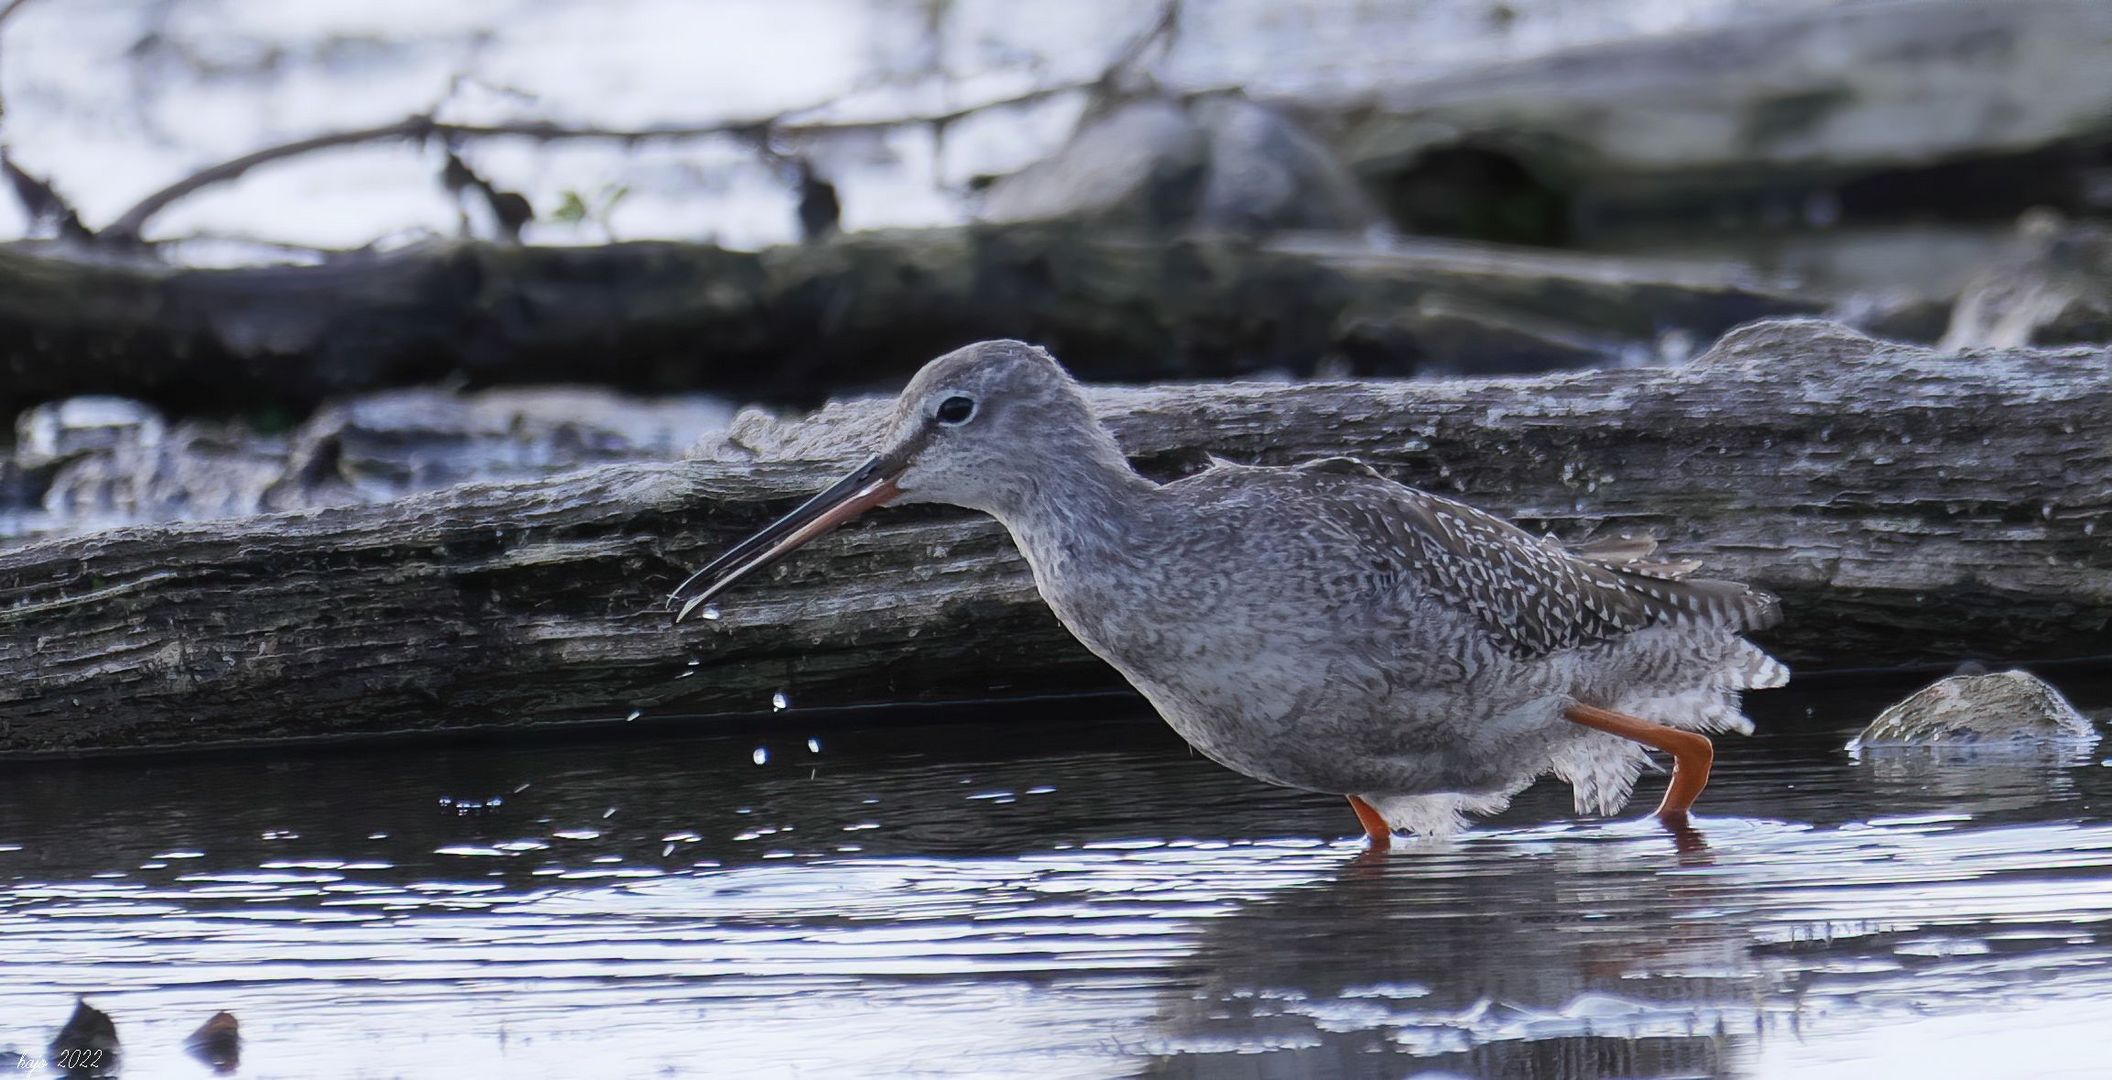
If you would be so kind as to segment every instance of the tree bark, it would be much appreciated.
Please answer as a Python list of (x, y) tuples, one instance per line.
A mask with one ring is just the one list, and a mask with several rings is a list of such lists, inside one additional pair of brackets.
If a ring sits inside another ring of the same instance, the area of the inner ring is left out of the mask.
[[(722, 618), (670, 627), (660, 598), (691, 569), (844, 469), (867, 445), (883, 403), (866, 400), (783, 423), (750, 412), (692, 462), (603, 467), (530, 483), (466, 485), (382, 505), (116, 530), (0, 551), (0, 748), (13, 753), (154, 748), (472, 728), (517, 730), (629, 715), (764, 713), (781, 690), (796, 708), (1108, 688), (1120, 682), (1054, 623), (1004, 532), (989, 519), (940, 507), (882, 510), (727, 597)], [(1096, 406), (1145, 470), (1171, 476), (1207, 454), (1274, 464), (1351, 453), (1408, 482), (1455, 495), (1570, 539), (1622, 532), (1659, 534), (1669, 555), (1702, 559), (1707, 574), (1747, 580), (1781, 593), (1788, 618), (1766, 643), (1806, 668), (2112, 653), (2112, 371), (2112, 349), (2012, 350), (1945, 356), (1801, 319), (1746, 327), (1685, 368), (1612, 370), (1520, 380), (1174, 386), (1097, 392)]]
[[(666, 242), (558, 250), (457, 243), (381, 255), (339, 257), (320, 265), (190, 271), (134, 262), (82, 262), (0, 245), (0, 414), (71, 394), (126, 394), (180, 415), (260, 409), (301, 412), (349, 392), (462, 378), (472, 386), (585, 381), (639, 391), (714, 390), (741, 398), (814, 405), (835, 389), (891, 383), (932, 355), (983, 337), (1030, 337), (1070, 357), (1082, 377), (1105, 380), (1222, 377), (1278, 368), (1304, 375), (1332, 356), (1353, 374), (1492, 373), (1590, 366), (1655, 350), (1659, 334), (1673, 330), (1706, 341), (1742, 320), (1819, 310), (1822, 300), (1756, 283), (1731, 270), (1424, 242), (1380, 252), (1360, 245), (1251, 244), (1231, 239), (1123, 240), (1068, 226), (871, 233), (753, 253)], [(1554, 327), (1535, 336), (1513, 326)]]

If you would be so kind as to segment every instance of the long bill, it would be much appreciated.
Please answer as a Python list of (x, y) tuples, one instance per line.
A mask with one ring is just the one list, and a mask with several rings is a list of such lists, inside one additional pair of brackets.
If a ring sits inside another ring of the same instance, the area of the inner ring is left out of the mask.
[(682, 604), (673, 620), (678, 623), (743, 578), (771, 566), (799, 548), (874, 507), (883, 505), (900, 493), (895, 483), (903, 467), (876, 454), (847, 476), (728, 551), (683, 582), (669, 595), (669, 602)]

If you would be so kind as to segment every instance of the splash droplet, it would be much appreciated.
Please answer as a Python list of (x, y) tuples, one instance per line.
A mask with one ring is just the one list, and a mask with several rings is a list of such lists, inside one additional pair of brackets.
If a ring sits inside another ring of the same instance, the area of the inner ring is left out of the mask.
[(759, 765), (763, 765), (767, 763), (769, 756), (767, 748), (761, 747), (757, 747), (752, 753), (751, 757), (754, 764)]
[(774, 693), (771, 700), (773, 711), (782, 711), (788, 709), (790, 703), (787, 695), (782, 689)]
[(699, 613), (700, 617), (708, 621), (715, 621), (721, 619), (721, 611), (715, 606), (708, 605)]
[(810, 753), (819, 753), (821, 748), (818, 739), (810, 737), (805, 744)]
[(634, 722), (642, 716), (642, 710), (634, 710), (625, 717), (625, 722)]

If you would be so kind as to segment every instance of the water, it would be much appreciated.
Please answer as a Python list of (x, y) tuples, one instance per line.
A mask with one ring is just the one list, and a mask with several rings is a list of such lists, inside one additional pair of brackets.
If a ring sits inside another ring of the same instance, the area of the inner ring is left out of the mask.
[(1396, 1077), (1426, 1071), (1479, 1076), (2099, 1076), (2102, 1026), (2112, 1009), (2112, 771), (2104, 756), (1849, 761), (1840, 743), (1880, 703), (1829, 692), (1756, 698), (1782, 735), (1726, 741), (1695, 843), (1638, 820), (1575, 819), (1551, 786), (1451, 845), (1364, 860), (1341, 801), (1257, 786), (1192, 755), (1162, 729), (1100, 701), (953, 725), (801, 729), (797, 712), (722, 738), (675, 738), (653, 720), (624, 728), (625, 741), (582, 745), (419, 747), (143, 763), (9, 765), (0, 775), (0, 1046), (36, 1055), (82, 993), (116, 1020), (130, 1076), (207, 1076), (182, 1039), (219, 1009), (241, 1021), (244, 1077), (894, 1076)]

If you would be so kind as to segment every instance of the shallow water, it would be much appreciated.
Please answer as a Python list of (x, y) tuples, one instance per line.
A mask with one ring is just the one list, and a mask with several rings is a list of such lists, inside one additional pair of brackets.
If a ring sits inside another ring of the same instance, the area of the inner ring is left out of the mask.
[(2099, 1075), (2103, 1025), (2112, 1010), (2112, 775), (2103, 752), (2017, 758), (1852, 760), (1838, 748), (1873, 703), (1835, 691), (1756, 698), (1763, 720), (1812, 732), (1727, 741), (1694, 842), (1638, 820), (1576, 819), (1551, 785), (1452, 844), (1364, 860), (1340, 800), (1259, 787), (1196, 757), (1125, 703), (1087, 702), (984, 724), (805, 730), (788, 714), (768, 737), (675, 738), (659, 732), (587, 745), (417, 747), (200, 761), (10, 765), (0, 776), (0, 1046), (36, 1055), (82, 993), (117, 1020), (128, 1076), (209, 1076), (182, 1051), (183, 1037), (221, 1008), (241, 1020), (245, 1077), (870, 1076), (1636, 1076)]

